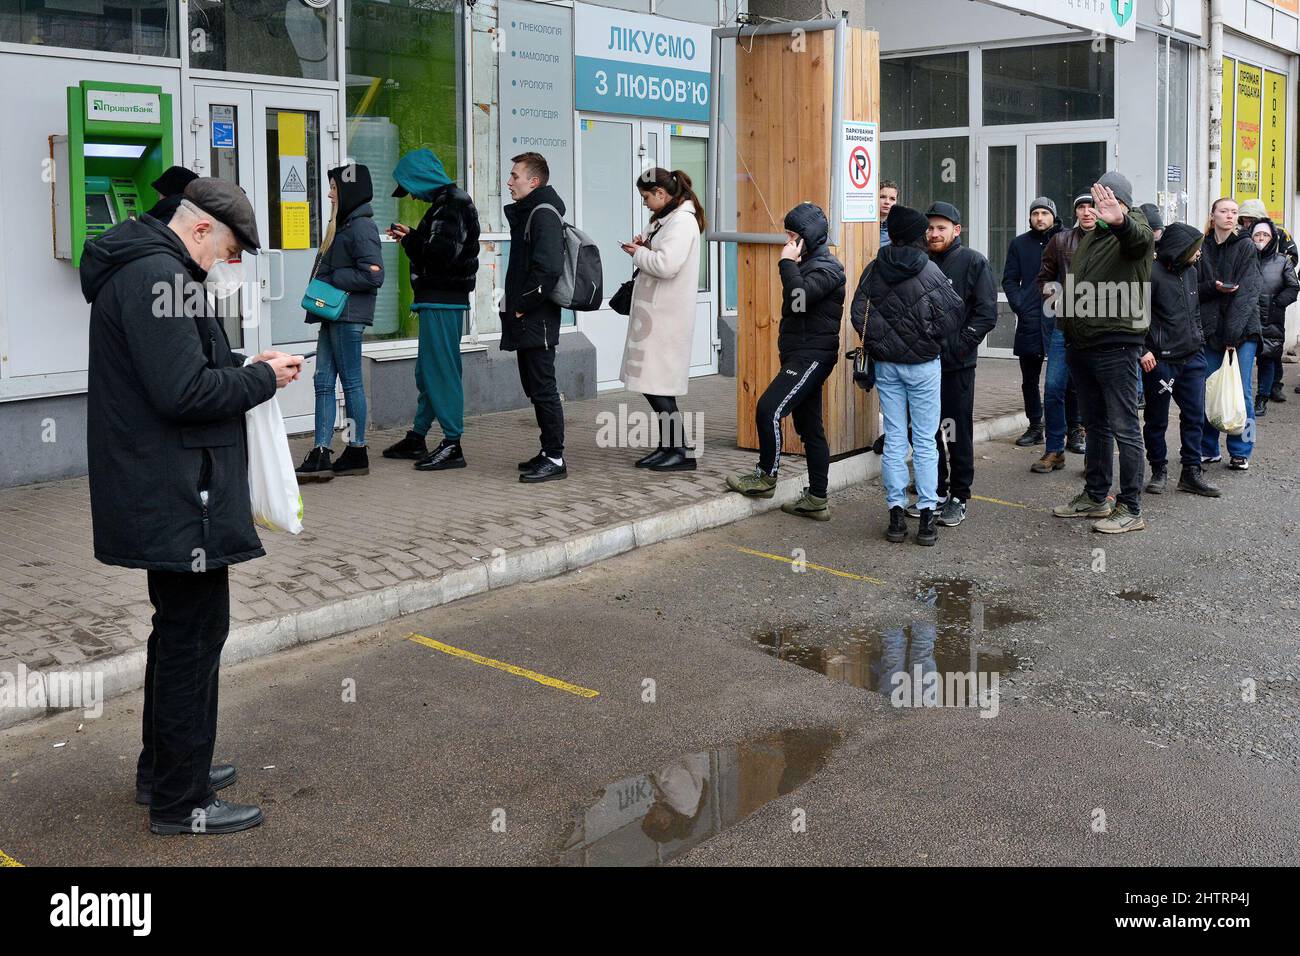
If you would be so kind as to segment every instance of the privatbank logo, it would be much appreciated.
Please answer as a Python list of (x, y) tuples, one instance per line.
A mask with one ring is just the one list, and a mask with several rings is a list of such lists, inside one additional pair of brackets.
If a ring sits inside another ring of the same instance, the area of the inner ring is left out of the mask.
[(1135, 4), (1134, 0), (1110, 0), (1110, 6), (1114, 17), (1117, 23), (1120, 27), (1124, 26), (1132, 16)]

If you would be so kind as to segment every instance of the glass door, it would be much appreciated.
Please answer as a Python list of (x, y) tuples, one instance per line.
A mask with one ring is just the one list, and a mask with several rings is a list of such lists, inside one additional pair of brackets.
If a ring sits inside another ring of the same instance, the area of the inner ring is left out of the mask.
[(1025, 194), (1023, 169), (1024, 137), (1020, 135), (989, 136), (981, 139), (979, 189), (982, 198), (979, 235), (972, 235), (969, 240), (973, 247), (986, 253), (998, 290), (998, 324), (979, 347), (980, 356), (1012, 357), (1017, 319), (1001, 289), (1001, 279), (1010, 242), (1028, 227), (1027, 205), (1030, 200)]
[[(718, 310), (717, 277), (719, 273), (716, 244), (707, 243), (701, 235), (697, 307), (690, 371), (691, 376), (717, 373), (718, 350), (715, 344), (717, 337), (716, 326)], [(710, 214), (708, 126), (669, 124), (664, 133), (669, 148), (662, 165), (673, 170), (680, 169), (690, 176), (696, 193), (704, 204), (706, 216)]]

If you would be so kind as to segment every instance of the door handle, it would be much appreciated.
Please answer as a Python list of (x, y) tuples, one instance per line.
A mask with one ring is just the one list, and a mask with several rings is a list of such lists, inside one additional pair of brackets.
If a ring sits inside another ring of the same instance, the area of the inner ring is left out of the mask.
[(277, 257), (279, 265), (279, 281), (281, 292), (277, 295), (271, 295), (272, 284), (269, 272), (269, 257), (267, 274), (261, 277), (259, 282), (262, 301), (275, 302), (284, 299), (285, 285), (283, 251), (276, 249), (264, 249), (259, 252), (261, 256), (270, 257)]

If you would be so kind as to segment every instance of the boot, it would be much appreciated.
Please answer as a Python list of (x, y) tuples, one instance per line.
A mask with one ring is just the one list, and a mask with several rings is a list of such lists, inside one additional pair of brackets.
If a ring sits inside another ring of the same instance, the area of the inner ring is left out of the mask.
[(408, 431), (405, 437), (401, 440), (387, 448), (382, 453), (383, 457), (390, 459), (418, 460), (427, 456), (428, 452), (425, 436), (419, 434), (413, 431)]
[(431, 453), (414, 464), (414, 469), (422, 471), (435, 471), (466, 467), (467, 463), (460, 442), (444, 439)]
[(1274, 383), (1273, 387), (1267, 400), (1278, 403), (1285, 403), (1287, 400), (1285, 394), (1284, 383), (1280, 381)]
[(332, 467), (333, 475), (338, 476), (364, 476), (369, 474), (367, 446), (360, 446), (348, 445)]
[(1221, 497), (1220, 489), (1210, 484), (1204, 480), (1202, 470), (1199, 466), (1185, 465), (1182, 470), (1181, 476), (1177, 486), (1178, 490), (1208, 497)]
[(1064, 468), (1066, 464), (1065, 456), (1063, 452), (1046, 452), (1040, 459), (1031, 465), (1031, 472), (1043, 474)]
[(886, 532), (886, 540), (892, 543), (902, 543), (906, 538), (906, 517), (904, 509), (899, 506), (890, 507), (890, 519), (888, 528)]
[(1261, 394), (1255, 398), (1254, 409), (1254, 414), (1256, 418), (1266, 417), (1266, 410), (1267, 396)]
[(937, 541), (938, 535), (934, 510), (926, 508), (921, 511), (919, 524), (915, 540), (916, 544), (924, 546), (933, 546)]
[(1084, 426), (1077, 425), (1070, 429), (1066, 447), (1068, 452), (1078, 454), (1084, 454), (1086, 451), (1086, 432)]
[(1145, 487), (1145, 492), (1153, 494), (1162, 494), (1166, 491), (1168, 475), (1166, 465), (1152, 466), (1152, 471), (1151, 476)]
[(647, 466), (649, 470), (657, 472), (695, 471), (697, 466), (696, 459), (684, 448), (666, 449), (664, 455)]
[(1035, 424), (1031, 423), (1027, 429), (1015, 442), (1016, 446), (1025, 447), (1043, 443), (1045, 434), (1043, 424)]
[(335, 475), (331, 467), (331, 449), (323, 447), (315, 447), (307, 456), (295, 472), (299, 482), (318, 482), (331, 480)]

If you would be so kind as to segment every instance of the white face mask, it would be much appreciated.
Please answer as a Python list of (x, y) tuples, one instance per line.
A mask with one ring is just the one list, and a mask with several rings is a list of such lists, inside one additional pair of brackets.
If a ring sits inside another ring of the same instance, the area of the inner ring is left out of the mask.
[(242, 282), (242, 269), (230, 263), (226, 260), (222, 259), (216, 261), (208, 271), (205, 285), (210, 295), (215, 301), (220, 302), (238, 296)]

